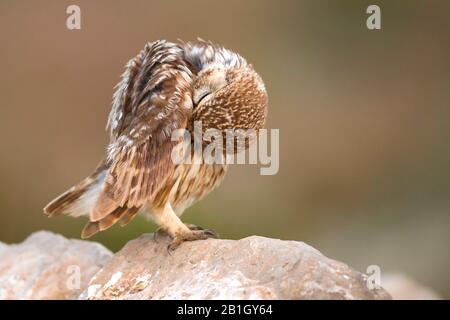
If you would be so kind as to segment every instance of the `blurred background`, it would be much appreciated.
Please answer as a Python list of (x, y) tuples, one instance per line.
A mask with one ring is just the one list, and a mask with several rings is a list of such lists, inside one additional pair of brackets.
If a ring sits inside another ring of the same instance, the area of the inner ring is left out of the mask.
[[(194, 40), (199, 37), (216, 42), (240, 53), (252, 63), (265, 81), (270, 98), (268, 127), (280, 129), (280, 172), (273, 176), (260, 176), (258, 166), (233, 166), (221, 187), (186, 212), (182, 220), (217, 230), (223, 238), (236, 239), (256, 234), (269, 237), (305, 241), (328, 256), (344, 262), (365, 273), (368, 265), (378, 265), (384, 273), (401, 272), (438, 291), (443, 297), (450, 298), (450, 27), (449, 1), (259, 1), (12, 1), (0, 0), (0, 241), (8, 243), (20, 242), (33, 231), (47, 229), (77, 239), (86, 219), (65, 217), (47, 219), (41, 211), (45, 204), (90, 173), (102, 156), (108, 139), (105, 128), (113, 91), (126, 62), (140, 51), (146, 42), (158, 39), (177, 40)], [(114, 227), (93, 238), (115, 251), (120, 249), (126, 242), (156, 227), (142, 218), (137, 218), (126, 228)], [(366, 28), (366, 7), (377, 3), (382, 9), (382, 30), (372, 32)], [(74, 3), (81, 7), (81, 30), (66, 29), (66, 7)]]

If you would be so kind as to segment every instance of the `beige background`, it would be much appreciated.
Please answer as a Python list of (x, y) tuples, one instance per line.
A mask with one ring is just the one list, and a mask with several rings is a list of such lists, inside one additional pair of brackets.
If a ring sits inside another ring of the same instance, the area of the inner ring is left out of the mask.
[[(382, 31), (369, 31), (365, 26), (365, 9), (372, 1), (102, 1), (10, 1), (0, 0), (0, 242), (18, 242), (34, 230), (49, 229), (69, 237), (78, 237), (85, 220), (65, 217), (48, 220), (40, 210), (47, 202), (90, 172), (102, 155), (107, 139), (104, 129), (113, 91), (125, 63), (150, 40), (193, 40), (198, 36), (221, 44), (240, 53), (252, 63), (265, 81), (270, 97), (269, 127), (280, 129), (280, 172), (274, 176), (260, 176), (256, 166), (234, 167), (221, 187), (203, 201), (187, 211), (183, 220), (216, 229), (225, 238), (239, 238), (254, 234), (305, 241), (329, 256), (346, 262), (364, 272), (369, 264), (378, 264), (384, 273), (393, 270), (407, 273), (450, 299), (450, 169), (450, 92), (449, 1), (375, 1), (382, 7)], [(115, 250), (142, 233), (152, 231), (155, 226), (137, 218), (128, 228), (115, 227), (94, 238)], [(66, 6), (74, 3), (81, 5), (82, 31), (66, 30)]]

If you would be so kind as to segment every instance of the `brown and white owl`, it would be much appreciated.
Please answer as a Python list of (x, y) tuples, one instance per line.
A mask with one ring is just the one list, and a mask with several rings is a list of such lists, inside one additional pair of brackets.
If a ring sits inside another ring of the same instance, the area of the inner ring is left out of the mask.
[(224, 48), (202, 40), (195, 43), (173, 43), (162, 40), (147, 44), (141, 52), (128, 63), (115, 92), (107, 126), (110, 131), (110, 140), (105, 157), (92, 174), (48, 204), (43, 210), (49, 217), (65, 213), (75, 217), (87, 215), (89, 220), (82, 232), (82, 237), (86, 238), (119, 222), (124, 226), (140, 212), (148, 216), (173, 239), (168, 248), (174, 249), (184, 242), (216, 236), (214, 232), (183, 223), (179, 218), (185, 209), (207, 194), (221, 182), (228, 168), (224, 163), (204, 164), (178, 164), (172, 161), (171, 154), (177, 143), (170, 138), (175, 129), (192, 130), (194, 121), (200, 121), (204, 130), (210, 128), (222, 130), (231, 129), (261, 129), (265, 124), (268, 100), (263, 81), (250, 64), (238, 54)]

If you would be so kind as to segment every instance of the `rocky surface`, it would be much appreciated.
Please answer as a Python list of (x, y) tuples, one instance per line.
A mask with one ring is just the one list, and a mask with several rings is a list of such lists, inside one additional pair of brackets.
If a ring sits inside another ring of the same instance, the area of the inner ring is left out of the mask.
[(48, 232), (38, 232), (31, 235), (21, 244), (11, 245), (0, 244), (0, 299), (76, 299), (87, 285), (91, 278), (112, 258), (112, 253), (101, 245), (96, 243), (78, 240), (68, 240), (61, 236)]
[(1, 242), (0, 243), (0, 253), (1, 255), (2, 251), (6, 249), (7, 247), (7, 245)]
[(80, 240), (69, 240), (49, 232), (37, 232), (26, 239), (23, 243), (15, 245), (0, 244), (0, 299), (275, 299), (390, 299), (389, 295), (382, 289), (368, 290), (366, 276), (337, 261), (327, 258), (318, 251), (302, 242), (284, 241), (254, 236), (239, 240), (208, 240), (184, 243), (171, 254), (167, 251), (168, 237), (161, 237), (155, 240), (152, 234), (146, 234), (130, 242), (115, 255), (99, 244)]
[(262, 237), (254, 236), (240, 240), (208, 240), (185, 243), (170, 255), (167, 250), (168, 238), (161, 238), (156, 243), (150, 233), (130, 242), (94, 276), (79, 299), (390, 299), (389, 295), (382, 289), (369, 290), (366, 284), (366, 276), (337, 261), (329, 259), (313, 248), (301, 242), (276, 240)]

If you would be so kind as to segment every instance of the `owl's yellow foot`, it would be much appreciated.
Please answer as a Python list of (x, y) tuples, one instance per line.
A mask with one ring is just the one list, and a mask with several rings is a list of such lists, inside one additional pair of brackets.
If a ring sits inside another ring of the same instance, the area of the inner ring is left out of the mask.
[(197, 230), (190, 229), (190, 231), (175, 236), (172, 241), (167, 247), (169, 252), (172, 252), (178, 248), (182, 243), (186, 241), (190, 241), (203, 240), (211, 238), (216, 238), (218, 237), (217, 233), (212, 230), (207, 229), (203, 229)]

